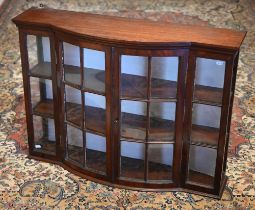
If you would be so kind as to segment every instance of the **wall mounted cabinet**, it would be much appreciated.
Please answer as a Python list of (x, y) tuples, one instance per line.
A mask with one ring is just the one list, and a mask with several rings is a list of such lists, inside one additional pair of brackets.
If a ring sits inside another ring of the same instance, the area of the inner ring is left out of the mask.
[(223, 29), (163, 23), (57, 10), (31, 8), (13, 19), (19, 30), (28, 134), (30, 157), (57, 163), (71, 171), (94, 181), (120, 187), (144, 190), (181, 190), (220, 198), (227, 180), (225, 175), (231, 117), (239, 50), (246, 33)]

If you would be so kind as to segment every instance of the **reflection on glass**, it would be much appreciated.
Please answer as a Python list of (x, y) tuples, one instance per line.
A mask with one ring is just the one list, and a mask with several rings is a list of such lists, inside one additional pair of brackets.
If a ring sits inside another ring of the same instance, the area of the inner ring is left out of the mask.
[(34, 140), (34, 148), (37, 152), (38, 151), (45, 153), (55, 154), (56, 150), (55, 128), (55, 127), (53, 119), (44, 118), (40, 116), (33, 115), (33, 120)]
[(78, 85), (79, 88), (81, 84), (81, 80), (80, 61), (80, 48), (77, 46), (64, 42), (63, 43), (64, 62), (64, 67), (63, 65), (64, 71), (64, 77), (65, 81), (74, 85)]
[(214, 178), (215, 174), (216, 160), (217, 154), (217, 150), (209, 148), (191, 145), (190, 148), (189, 167), (189, 171), (188, 182), (207, 187), (213, 187)]
[(51, 59), (50, 46), (50, 42), (48, 37), (44, 37), (32, 35), (28, 35), (27, 38), (28, 61), (31, 75), (36, 76), (44, 77), (47, 78), (51, 77)]
[(171, 180), (172, 178), (172, 171), (173, 155), (173, 151), (174, 145), (172, 144), (150, 144), (148, 148), (148, 161), (149, 159), (148, 166), (148, 179), (151, 180)]
[(151, 60), (151, 97), (154, 98), (176, 98), (177, 86), (178, 70), (179, 62), (178, 57), (152, 57)]
[(120, 159), (121, 164), (120, 173), (120, 177), (128, 178), (133, 179), (140, 179), (144, 180), (144, 169), (145, 149), (145, 145), (141, 143), (140, 143), (121, 141), (121, 161)]
[[(80, 47), (69, 44), (64, 42), (63, 44), (64, 52), (64, 63), (65, 81), (73, 85), (77, 88), (82, 88), (87, 91), (96, 93), (100, 94), (104, 94), (105, 90), (105, 52), (84, 48), (83, 49), (83, 71), (80, 67)], [(83, 73), (83, 78), (82, 76)]]
[(151, 103), (150, 106), (150, 121), (149, 136), (149, 140), (154, 141), (152, 140), (170, 141), (174, 139), (175, 135), (174, 131), (175, 129), (175, 114), (176, 104), (171, 102), (163, 102), (159, 103)]
[(147, 86), (148, 64), (148, 57), (122, 55), (121, 58), (121, 95), (122, 97), (143, 98), (143, 99), (147, 98)]
[(33, 108), (33, 112), (38, 115), (41, 115), (53, 118), (53, 104), (52, 85), (52, 81), (50, 80), (33, 77), (30, 77), (31, 100), (32, 108)]
[(221, 112), (221, 108), (216, 106), (211, 106), (202, 104), (198, 104), (195, 103), (193, 104), (192, 121), (191, 142), (202, 145), (206, 145), (217, 146), (218, 142), (219, 132), (220, 122)]
[(219, 104), (221, 104), (223, 89), (224, 82), (225, 68), (226, 64), (225, 61), (211, 59), (201, 58), (197, 58), (196, 61), (195, 83), (194, 98), (195, 101), (202, 101), (214, 103)]
[(143, 102), (134, 101), (122, 100), (121, 103), (121, 136), (127, 138), (144, 140), (146, 137), (146, 131), (147, 119), (146, 114), (147, 104)]
[(67, 124), (67, 158), (71, 160), (78, 163), (79, 164), (83, 164), (84, 159), (83, 148), (83, 134), (81, 130)]
[(86, 164), (87, 168), (102, 172), (106, 172), (106, 138), (101, 136), (86, 132)]
[(83, 121), (82, 114), (82, 110), (81, 99), (82, 101), (81, 91), (77, 89), (71, 87), (67, 85), (65, 85), (65, 98), (66, 116), (66, 120), (82, 128), (82, 119)]
[(84, 48), (84, 74), (85, 72), (83, 87), (89, 91), (96, 91), (96, 93), (104, 93), (105, 91), (105, 52), (90, 49)]
[(89, 93), (86, 92), (85, 95), (85, 123), (84, 127), (89, 130), (102, 134), (105, 134), (106, 118), (106, 104), (105, 97), (100, 95)]

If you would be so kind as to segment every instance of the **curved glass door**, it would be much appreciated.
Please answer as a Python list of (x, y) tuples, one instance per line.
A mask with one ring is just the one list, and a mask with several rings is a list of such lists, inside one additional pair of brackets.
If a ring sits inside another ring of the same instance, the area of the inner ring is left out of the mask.
[(66, 160), (71, 163), (92, 172), (105, 175), (107, 167), (106, 162), (106, 102), (105, 79), (106, 53), (103, 51), (80, 47), (63, 41), (63, 51), (64, 89), (65, 117), (66, 139)]

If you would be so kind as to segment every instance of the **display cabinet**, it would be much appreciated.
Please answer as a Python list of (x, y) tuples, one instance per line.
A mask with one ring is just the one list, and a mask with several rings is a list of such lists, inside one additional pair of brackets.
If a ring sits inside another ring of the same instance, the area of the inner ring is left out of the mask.
[(79, 175), (100, 183), (131, 189), (161, 191), (185, 191), (220, 198), (227, 180), (225, 176), (231, 117), (239, 50), (246, 33), (232, 30), (164, 23), (58, 10), (31, 8), (13, 19), (19, 30), (29, 148), (29, 157), (56, 163)]

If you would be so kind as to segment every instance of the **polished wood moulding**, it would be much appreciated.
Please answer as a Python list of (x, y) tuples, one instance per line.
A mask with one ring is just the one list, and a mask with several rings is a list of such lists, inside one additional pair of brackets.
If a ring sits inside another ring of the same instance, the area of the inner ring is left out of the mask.
[(240, 47), (246, 32), (225, 29), (166, 23), (60, 10), (31, 8), (12, 19), (19, 29), (19, 34), (28, 136), (29, 148), (29, 157), (58, 164), (72, 172), (93, 181), (127, 189), (154, 191), (184, 191), (217, 198), (221, 198), (227, 180), (226, 175), (228, 146), (235, 85)]

